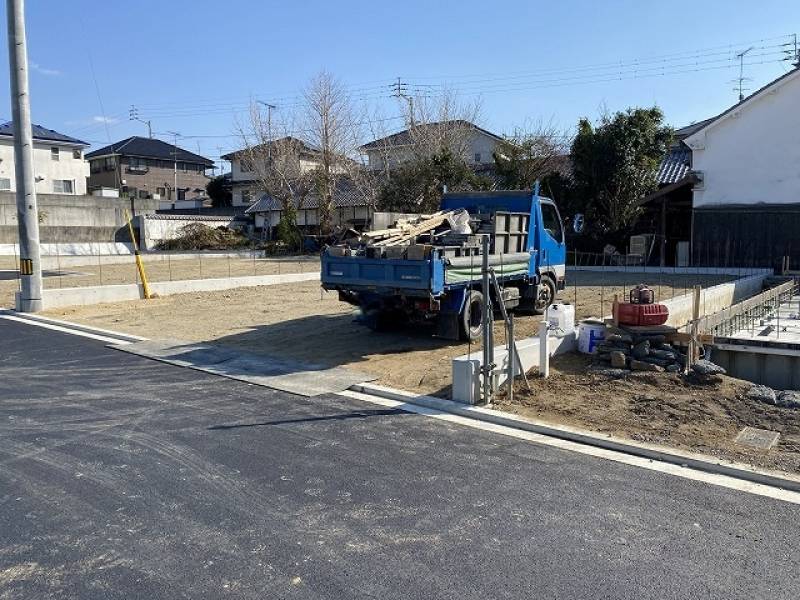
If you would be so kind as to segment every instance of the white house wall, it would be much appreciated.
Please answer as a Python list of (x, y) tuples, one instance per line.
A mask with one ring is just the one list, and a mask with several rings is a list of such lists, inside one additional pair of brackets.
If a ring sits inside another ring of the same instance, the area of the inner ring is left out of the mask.
[(753, 204), (760, 203), (781, 204), (800, 203), (800, 99), (800, 73), (781, 81), (776, 87), (761, 94), (704, 130), (686, 139), (693, 152), (693, 169), (702, 172), (703, 184), (694, 191), (694, 208), (704, 208), (728, 204)]
[[(499, 142), (496, 138), (479, 131), (471, 131), (469, 142), (463, 156), (464, 161), (468, 164), (474, 166), (489, 164), (493, 162), (493, 153)], [(391, 148), (371, 150), (367, 151), (368, 165), (371, 170), (383, 170), (385, 162), (390, 170), (394, 169), (413, 158), (414, 154), (409, 147), (405, 146)], [(480, 161), (475, 160), (477, 154), (480, 154)]]
[[(55, 143), (43, 143), (35, 142), (33, 152), (34, 173), (36, 178), (41, 180), (36, 182), (35, 187), (37, 193), (48, 194), (54, 194), (53, 180), (73, 180), (73, 191), (75, 195), (85, 195), (87, 190), (87, 178), (89, 174), (89, 167), (88, 162), (84, 160), (82, 151), (79, 159), (73, 158), (73, 147)], [(13, 140), (4, 138), (0, 143), (0, 178), (6, 178), (10, 180), (10, 192), (17, 189), (16, 182)], [(55, 161), (51, 157), (51, 147), (60, 147), (59, 160)]]

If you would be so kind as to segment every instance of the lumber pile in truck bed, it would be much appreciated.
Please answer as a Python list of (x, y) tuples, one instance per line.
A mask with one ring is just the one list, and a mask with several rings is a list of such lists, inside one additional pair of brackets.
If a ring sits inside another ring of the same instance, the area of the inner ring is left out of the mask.
[(417, 236), (433, 231), (454, 216), (454, 211), (440, 211), (436, 213), (423, 215), (415, 219), (401, 219), (392, 228), (374, 231), (364, 232), (361, 237), (361, 242), (371, 246), (386, 247), (395, 246), (415, 241)]

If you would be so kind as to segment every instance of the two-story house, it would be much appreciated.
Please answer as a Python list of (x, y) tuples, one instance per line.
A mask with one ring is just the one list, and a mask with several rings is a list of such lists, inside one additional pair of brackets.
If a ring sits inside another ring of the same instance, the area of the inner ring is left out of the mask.
[(489, 168), (493, 165), (493, 154), (498, 145), (506, 140), (502, 137), (465, 120), (452, 120), (417, 124), (410, 128), (365, 144), (359, 149), (367, 155), (369, 169), (375, 171), (392, 170), (419, 155), (438, 150), (443, 147), (449, 148), (452, 152), (461, 155), (466, 164), (477, 170)]
[(266, 164), (273, 152), (282, 162), (281, 168), (287, 178), (291, 179), (299, 177), (319, 167), (321, 160), (321, 152), (296, 138), (287, 136), (250, 148), (238, 150), (222, 156), (221, 159), (231, 162), (232, 206), (237, 207), (250, 207), (262, 194), (259, 183), (259, 173), (266, 173)]
[(214, 167), (214, 161), (159, 139), (133, 136), (91, 152), (86, 155), (89, 165), (89, 191), (105, 188), (118, 189), (123, 196), (158, 199), (167, 205), (205, 196), (206, 185), (209, 180), (206, 171)]
[[(83, 153), (88, 144), (82, 141), (38, 125), (32, 125), (33, 141), (33, 160), (36, 192), (43, 194), (56, 194), (85, 195), (88, 166)], [(16, 184), (13, 123), (8, 122), (0, 126), (0, 191), (16, 191)]]

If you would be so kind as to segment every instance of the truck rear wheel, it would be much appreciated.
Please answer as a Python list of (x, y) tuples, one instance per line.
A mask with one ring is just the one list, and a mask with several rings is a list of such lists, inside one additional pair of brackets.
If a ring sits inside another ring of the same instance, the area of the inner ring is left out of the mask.
[(482, 293), (475, 290), (471, 290), (466, 297), (463, 310), (462, 310), (460, 323), (461, 329), (460, 333), (463, 340), (472, 341), (476, 340), (481, 337), (482, 333), (484, 313), (484, 298)]

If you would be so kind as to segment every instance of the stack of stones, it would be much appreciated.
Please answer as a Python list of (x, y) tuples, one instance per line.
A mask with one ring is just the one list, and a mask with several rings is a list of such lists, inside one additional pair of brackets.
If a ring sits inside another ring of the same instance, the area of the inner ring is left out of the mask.
[(680, 373), (686, 365), (686, 355), (676, 348), (666, 342), (664, 336), (660, 334), (640, 334), (632, 335), (624, 332), (608, 334), (604, 341), (596, 347), (596, 360), (609, 363), (612, 368), (635, 371), (666, 372)]

